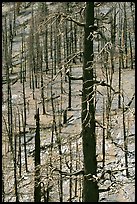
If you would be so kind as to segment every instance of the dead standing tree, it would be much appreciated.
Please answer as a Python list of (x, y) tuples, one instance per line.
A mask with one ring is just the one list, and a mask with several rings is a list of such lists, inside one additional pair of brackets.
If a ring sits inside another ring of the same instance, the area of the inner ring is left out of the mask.
[(97, 202), (99, 198), (99, 193), (97, 183), (95, 179), (96, 175), (97, 168), (96, 151), (96, 147), (95, 126), (95, 114), (94, 93), (94, 85), (97, 81), (94, 79), (93, 68), (93, 42), (94, 20), (94, 3), (92, 2), (87, 2), (86, 5), (86, 23), (80, 23), (69, 17), (65, 18), (69, 21), (72, 21), (78, 25), (84, 27), (84, 54), (83, 61), (84, 59), (83, 70), (83, 77), (78, 78), (72, 77), (71, 78), (71, 79), (76, 80), (83, 80), (82, 103), (82, 132), (83, 144), (84, 166), (84, 173), (83, 194), (83, 202)]
[(97, 165), (96, 154), (96, 146), (95, 125), (95, 117), (94, 96), (94, 88), (92, 82), (94, 78), (93, 71), (93, 36), (94, 16), (94, 2), (86, 2), (86, 21), (84, 33), (84, 56), (83, 61), (84, 59), (83, 68), (83, 84), (82, 105), (82, 134), (83, 144), (84, 166), (84, 173), (83, 196), (83, 202), (97, 202), (99, 198), (98, 186), (97, 185), (96, 181), (94, 180), (94, 176), (96, 176)]
[(39, 116), (39, 109), (37, 109), (37, 112), (35, 116), (36, 122), (36, 128), (35, 143), (35, 179), (34, 194), (34, 201), (37, 202), (41, 202), (41, 191), (40, 176), (40, 126), (39, 119), (40, 121)]

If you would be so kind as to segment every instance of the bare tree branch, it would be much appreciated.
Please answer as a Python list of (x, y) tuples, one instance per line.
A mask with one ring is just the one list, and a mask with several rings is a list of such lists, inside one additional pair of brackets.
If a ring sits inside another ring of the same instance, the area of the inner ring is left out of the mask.
[[(108, 84), (104, 81), (92, 80), (87, 80), (85, 83), (91, 82), (93, 87), (93, 84), (102, 85), (100, 86), (105, 86), (110, 87), (115, 93), (115, 91), (112, 86)], [(92, 87), (87, 88), (90, 89)]]
[(84, 170), (82, 169), (75, 172), (70, 173), (62, 171), (56, 168), (52, 170), (54, 171), (58, 171), (60, 174), (68, 176), (74, 176), (72, 175), (76, 176), (80, 175), (84, 175)]
[(61, 14), (63, 15), (61, 16), (66, 18), (66, 20), (71, 21), (75, 23), (79, 26), (80, 26), (84, 27), (85, 25), (85, 23), (81, 23), (77, 21), (70, 16), (68, 16), (64, 14)]

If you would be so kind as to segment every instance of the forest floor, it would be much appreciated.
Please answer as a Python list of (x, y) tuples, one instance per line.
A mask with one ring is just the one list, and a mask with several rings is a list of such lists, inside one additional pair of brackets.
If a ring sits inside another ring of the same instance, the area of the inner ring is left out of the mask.
[[(110, 174), (106, 174), (103, 179), (99, 181), (99, 187), (102, 189), (110, 187), (110, 190), (105, 192), (100, 193), (99, 202), (135, 202), (135, 99), (132, 103), (129, 109), (125, 113), (126, 129), (128, 148), (128, 177), (126, 176), (124, 144), (123, 123), (123, 118), (122, 109), (118, 109), (118, 95), (115, 95), (112, 104), (110, 137), (106, 139), (105, 149), (106, 153), (105, 158), (105, 166), (103, 170), (104, 172), (109, 170)], [(52, 129), (53, 119), (51, 102), (50, 97), (50, 82), (48, 85), (49, 76), (44, 73), (45, 89), (45, 103), (46, 113), (44, 116), (43, 113), (40, 88), (35, 89), (35, 101), (33, 98), (32, 90), (29, 86), (29, 78), (25, 83), (25, 87), (27, 107), (27, 119), (26, 132), (27, 142), (32, 137), (31, 141), (27, 143), (27, 148), (28, 168), (29, 172), (25, 172), (25, 164), (23, 142), (23, 136), (22, 139), (22, 174), (21, 178), (18, 178), (18, 184), (20, 196), (20, 202), (33, 202), (34, 178), (34, 142), (36, 122), (35, 118), (36, 110), (36, 104), (40, 111), (40, 125), (41, 129), (40, 133), (41, 137), (41, 179), (47, 186), (47, 175), (50, 171), (51, 178), (50, 183), (52, 187), (51, 194), (51, 202), (58, 201), (58, 171), (53, 174), (54, 168), (58, 168), (59, 162), (57, 139), (54, 131), (53, 142), (52, 163), (53, 169), (49, 165), (51, 154), (49, 146), (50, 146), (52, 138)], [(63, 93), (60, 92), (60, 76), (58, 76), (53, 85), (53, 92), (58, 98), (54, 100), (57, 117), (56, 115), (57, 125), (60, 119), (61, 124), (61, 132), (58, 125), (58, 130), (62, 143), (62, 155), (63, 171), (69, 172), (70, 170), (67, 165), (66, 165), (70, 159), (70, 148), (73, 149), (73, 167), (74, 171), (83, 168), (82, 159), (82, 149), (81, 126), (81, 101), (82, 81), (72, 81), (72, 107), (70, 111), (67, 111), (67, 116), (72, 118), (64, 125), (60, 108), (62, 103), (62, 110), (65, 110), (68, 106), (68, 94), (69, 90), (68, 83), (63, 78)], [(8, 139), (5, 124), (3, 121), (2, 128), (2, 158), (5, 186), (5, 202), (15, 202), (14, 189), (13, 164), (11, 154), (8, 150)], [(122, 70), (122, 80), (125, 106), (127, 105), (135, 92), (135, 70), (127, 69)], [(11, 86), (13, 106), (13, 118), (18, 121), (17, 116), (17, 106), (21, 112), (23, 109), (23, 104), (22, 83), (18, 80), (15, 84)], [(102, 128), (96, 127), (97, 145), (98, 177), (102, 174)], [(96, 120), (102, 124), (103, 106), (103, 95), (97, 94), (96, 116)], [(7, 85), (3, 84), (3, 93), (4, 99), (2, 107), (2, 116), (7, 122), (7, 104), (6, 99)], [(67, 178), (63, 177), (63, 197), (64, 201), (68, 201), (69, 195), (69, 177)], [(82, 75), (82, 64), (77, 65), (72, 65), (72, 71), (73, 75), (78, 76)], [(113, 76), (113, 86), (116, 92), (118, 90), (118, 71), (116, 70)], [(81, 200), (81, 191), (78, 189), (78, 195), (76, 196), (73, 188), (73, 202)], [(97, 79), (104, 79), (101, 69), (97, 65)], [(106, 92), (106, 87), (98, 86), (97, 89), (100, 93), (105, 94)], [(76, 188), (80, 189), (80, 182), (83, 176), (78, 176), (79, 186)], [(14, 133), (18, 132), (18, 123)], [(19, 168), (16, 173), (19, 174)]]
[[(134, 202), (135, 190), (135, 123), (135, 119), (134, 110), (135, 112), (134, 101), (130, 108), (125, 114), (126, 126), (126, 130), (128, 141), (128, 164), (129, 178), (126, 177), (125, 163), (124, 142), (122, 117), (122, 109), (118, 109), (115, 103), (114, 103), (112, 111), (111, 122), (112, 120), (111, 137), (106, 140), (106, 153), (105, 170), (111, 170), (113, 176), (112, 181), (106, 178), (99, 185), (107, 188), (110, 184), (111, 190), (104, 193), (100, 193), (100, 202), (113, 201), (121, 202), (123, 201), (130, 202)], [(62, 123), (61, 131), (60, 135), (62, 139), (62, 151), (64, 155), (63, 161), (66, 156), (65, 152), (69, 149), (68, 145), (71, 139), (73, 148), (75, 145), (77, 139), (78, 145), (79, 143), (78, 149), (77, 156), (82, 158), (82, 151), (81, 128), (81, 103), (80, 90), (82, 87), (80, 82), (72, 82), (72, 110), (68, 112), (68, 117), (71, 117), (71, 119), (68, 123), (64, 125)], [(47, 153), (46, 147), (51, 144), (51, 132), (53, 120), (52, 114), (51, 101), (46, 102), (46, 113), (44, 116), (42, 113), (42, 107), (40, 99), (40, 92), (38, 88), (35, 92), (35, 98), (37, 98), (37, 106), (40, 110), (41, 142), (41, 147), (43, 147), (41, 154), (41, 161), (44, 169), (42, 171), (45, 176), (45, 168), (46, 164), (44, 159)], [(32, 141), (27, 143), (28, 165), (29, 170), (31, 173), (34, 172), (34, 160), (33, 162), (34, 141), (36, 122), (34, 117), (36, 113), (36, 100), (33, 100), (32, 91), (29, 87), (29, 83), (27, 82), (25, 83), (26, 91), (26, 97), (29, 102), (29, 106), (27, 114), (27, 120), (26, 131), (28, 131), (27, 138), (28, 135), (28, 140), (33, 137)], [(135, 83), (134, 76), (134, 70), (124, 70), (123, 75), (123, 81), (124, 91), (127, 97), (127, 104), (131, 99), (134, 92)], [(22, 83), (18, 82), (12, 86), (12, 95), (14, 99), (14, 104), (13, 115), (17, 113), (17, 104), (21, 102)], [(101, 173), (102, 159), (102, 129), (97, 127), (97, 157), (99, 168)], [(102, 100), (100, 97), (98, 100), (96, 118), (102, 124)], [(64, 93), (62, 96), (62, 105), (64, 111), (68, 105), (68, 94)], [(4, 154), (3, 163), (10, 163), (4, 159), (5, 157), (9, 160), (9, 156), (7, 157), (7, 146), (3, 142)], [(57, 82), (56, 84), (56, 89), (53, 88), (53, 93), (54, 91), (57, 97), (61, 89), (57, 89)], [(5, 117), (7, 113), (7, 109), (6, 105), (3, 105), (3, 116)], [(114, 73), (114, 80), (117, 86), (118, 82), (117, 73)], [(68, 93), (68, 82), (64, 83), (64, 90)], [(54, 134), (54, 144), (56, 150), (57, 148), (56, 139)], [(28, 192), (29, 187), (31, 192), (33, 185), (28, 185), (31, 187), (27, 186), (27, 192)], [(60, 99), (56, 99), (56, 107), (60, 103)], [(29, 172), (29, 174), (24, 174), (31, 180), (32, 179)], [(9, 180), (9, 174), (5, 175), (5, 180)], [(27, 194), (26, 192), (26, 199), (31, 202), (33, 198), (27, 198)], [(104, 87), (99, 87), (99, 91), (103, 92)], [(5, 167), (5, 171), (8, 171), (9, 165)], [(53, 159), (54, 160), (53, 165), (55, 167), (57, 162)], [(22, 156), (22, 161), (24, 164), (24, 156)], [(68, 169), (64, 166), (64, 170), (68, 171)], [(75, 70), (79, 70), (81, 68), (75, 68)], [(58, 80), (58, 86), (60, 86), (60, 82)], [(68, 197), (66, 196), (64, 195), (64, 200)], [(54, 151), (54, 156), (57, 157)], [(83, 164), (80, 164), (81, 169)], [(61, 123), (64, 121), (61, 119)], [(24, 155), (23, 151), (21, 155)], [(50, 89), (46, 92), (50, 91)], [(23, 144), (23, 137), (22, 142)], [(3, 135), (4, 138), (4, 132)]]

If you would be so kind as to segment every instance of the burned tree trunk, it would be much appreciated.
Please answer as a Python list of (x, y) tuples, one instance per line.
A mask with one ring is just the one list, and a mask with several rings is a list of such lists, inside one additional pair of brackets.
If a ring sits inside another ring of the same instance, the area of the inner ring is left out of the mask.
[[(95, 126), (95, 113), (94, 96), (94, 92), (93, 83), (91, 82), (94, 78), (93, 69), (93, 34), (93, 30), (92, 28), (94, 24), (94, 2), (87, 2), (86, 5), (86, 20), (84, 42), (84, 51), (83, 78), (83, 84), (82, 105), (82, 134), (83, 144), (84, 166), (84, 170), (85, 176), (84, 174), (83, 193), (83, 202), (98, 202), (99, 195), (98, 190), (97, 182), (92, 178), (97, 175), (96, 174), (97, 167), (96, 154), (96, 147)], [(90, 87), (90, 92), (89, 90)]]
[(41, 202), (41, 191), (40, 176), (40, 131), (39, 116), (39, 110), (38, 108), (36, 115), (35, 114), (36, 124), (36, 128), (35, 143), (35, 179), (34, 194), (34, 202)]

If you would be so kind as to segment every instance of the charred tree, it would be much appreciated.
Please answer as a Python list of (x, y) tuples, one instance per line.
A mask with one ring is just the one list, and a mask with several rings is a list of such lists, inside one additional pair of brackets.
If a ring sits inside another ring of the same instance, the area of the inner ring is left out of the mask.
[[(24, 144), (24, 150), (25, 160), (25, 164), (26, 172), (28, 172), (27, 155), (26, 140), (26, 123), (27, 119), (26, 112), (26, 97), (25, 82), (24, 71), (24, 67), (23, 62), (21, 62), (22, 66), (22, 84), (23, 100), (23, 111), (22, 118), (23, 128)], [(22, 59), (23, 57), (23, 49), (24, 51), (23, 42), (23, 35), (22, 38)]]
[[(71, 110), (71, 78), (69, 76), (69, 92), (68, 105), (68, 110)], [(70, 75), (71, 73), (71, 67), (70, 65), (69, 69)]]
[(128, 68), (128, 57), (127, 59), (128, 55), (127, 57), (128, 53), (127, 38), (127, 17), (126, 6), (126, 2), (124, 2), (124, 15), (123, 30), (123, 36), (124, 40), (123, 38), (124, 42), (125, 56), (125, 62), (126, 60), (125, 68)]
[(111, 41), (112, 45), (111, 54), (111, 64), (112, 72), (114, 72), (114, 62), (115, 58), (114, 60), (115, 49), (116, 45), (115, 47), (116, 35), (116, 8), (114, 8), (114, 15), (112, 12), (111, 19)]
[(34, 194), (34, 202), (41, 202), (41, 191), (40, 176), (40, 131), (39, 116), (39, 109), (38, 107), (37, 112), (35, 116), (36, 122), (36, 128), (35, 143), (35, 179)]
[[(62, 171), (62, 149), (61, 138), (57, 128), (56, 118), (55, 111), (55, 106), (53, 100), (54, 102), (53, 97), (54, 95), (52, 89), (52, 84), (51, 87), (51, 101), (53, 116), (53, 124), (55, 132), (57, 144), (58, 145), (59, 159), (59, 163), (60, 171)], [(63, 178), (62, 174), (60, 174), (59, 181), (59, 198), (60, 202), (63, 202)]]
[[(96, 174), (97, 169), (96, 150), (96, 146), (95, 125), (95, 115), (94, 94), (94, 89), (92, 81), (94, 79), (93, 68), (93, 31), (92, 27), (94, 26), (94, 2), (86, 2), (86, 23), (84, 33), (84, 56), (83, 61), (84, 59), (83, 66), (83, 83), (82, 104), (82, 134), (83, 144), (84, 166), (84, 171), (83, 194), (83, 202), (98, 202), (99, 196), (98, 187), (97, 182), (92, 178), (97, 175)], [(89, 90), (90, 87), (90, 92)]]
[(21, 168), (22, 164), (21, 153), (21, 123), (20, 119), (21, 121), (20, 116), (19, 108), (17, 107), (18, 121), (19, 125), (18, 123), (19, 127), (19, 146), (18, 153), (19, 151), (18, 155), (18, 159), (19, 169), (19, 177), (21, 177)]
[[(121, 80), (122, 74), (121, 76), (122, 66), (122, 59), (123, 53), (122, 55), (123, 50), (122, 52), (122, 46), (121, 48), (122, 44), (122, 38), (121, 40), (122, 31), (122, 19), (120, 19), (121, 14), (122, 14), (120, 10), (119, 12), (119, 87), (118, 102), (118, 108), (121, 108), (121, 92), (120, 94), (121, 90)], [(120, 3), (119, 5), (119, 11), (120, 9)]]
[(130, 51), (131, 65), (131, 69), (133, 69), (133, 54), (132, 45), (131, 34), (129, 30), (129, 41), (130, 47)]

